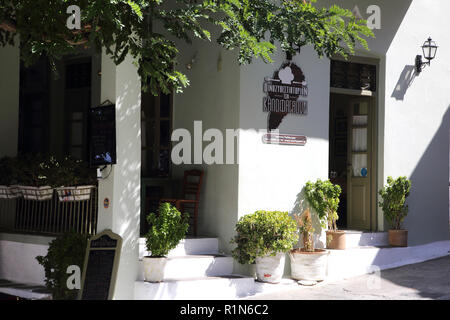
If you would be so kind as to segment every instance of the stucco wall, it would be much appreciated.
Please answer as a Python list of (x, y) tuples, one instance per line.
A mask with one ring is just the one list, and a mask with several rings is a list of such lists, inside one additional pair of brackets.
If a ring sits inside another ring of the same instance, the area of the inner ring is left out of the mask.
[[(450, 75), (450, 63), (448, 59), (450, 52), (450, 36), (448, 32), (450, 25), (447, 15), (450, 10), (450, 3), (444, 0), (436, 1), (414, 0), (411, 5), (386, 54), (386, 79), (384, 151), (384, 177), (406, 175), (412, 180), (412, 187), (409, 202), (410, 212), (403, 226), (409, 230), (410, 245), (419, 244), (439, 240), (450, 239), (448, 197), (448, 157), (449, 139), (448, 130), (450, 99), (449, 93)], [(407, 76), (413, 65), (416, 54), (422, 54), (420, 47), (430, 35), (439, 46), (435, 60), (418, 75)]]
[[(375, 39), (369, 39), (370, 52), (365, 52), (358, 48), (357, 55), (373, 57), (380, 59), (378, 102), (378, 189), (385, 183), (387, 177), (405, 175), (412, 180), (412, 190), (408, 201), (410, 212), (403, 226), (409, 230), (409, 240), (411, 245), (427, 243), (433, 241), (449, 239), (449, 196), (447, 192), (449, 138), (448, 131), (448, 109), (450, 105), (448, 90), (450, 64), (447, 59), (449, 38), (448, 30), (450, 25), (447, 17), (450, 7), (449, 1), (403, 0), (396, 1), (370, 0), (360, 0), (357, 4), (363, 17), (367, 19), (370, 15), (366, 11), (370, 5), (378, 5), (381, 10), (381, 29), (374, 30)], [(421, 46), (429, 36), (439, 44), (436, 60), (419, 75), (414, 75), (414, 59), (417, 54), (422, 54)], [(379, 228), (384, 231), (389, 228), (379, 208)], [(338, 4), (349, 9), (354, 9), (355, 1), (343, 0)], [(319, 4), (328, 5), (337, 1), (321, 0)]]
[(5, 156), (15, 156), (17, 153), (18, 132), (19, 110), (19, 73), (20, 67), (19, 54), (19, 50), (18, 46), (13, 47), (9, 45), (0, 49), (0, 157)]
[(44, 285), (45, 275), (44, 268), (40, 265), (38, 263), (35, 257), (40, 255), (45, 256), (48, 250), (48, 245), (54, 238), (50, 237), (29, 235), (0, 233), (0, 279), (5, 279), (22, 283), (26, 283)]
[[(223, 50), (214, 43), (195, 41), (192, 47), (186, 46), (182, 48), (178, 68), (187, 74), (191, 84), (183, 93), (174, 95), (174, 112), (173, 129), (184, 128), (191, 132), (192, 140), (192, 161), (194, 161), (194, 121), (198, 120), (202, 121), (203, 132), (212, 128), (219, 129), (223, 134), (225, 146), (226, 129), (236, 129), (239, 125), (239, 70), (236, 53)], [(234, 232), (234, 226), (237, 220), (238, 164), (215, 164), (209, 165), (203, 164), (172, 165), (174, 179), (181, 179), (184, 171), (190, 168), (200, 168), (205, 171), (198, 221), (199, 235), (219, 236), (219, 249), (228, 252), (230, 247), (229, 242)], [(196, 59), (190, 71), (185, 68), (186, 63), (190, 62), (197, 51)], [(235, 140), (235, 158), (237, 158), (237, 140)], [(207, 146), (211, 142), (203, 142), (203, 148)], [(227, 154), (224, 150), (224, 162)]]

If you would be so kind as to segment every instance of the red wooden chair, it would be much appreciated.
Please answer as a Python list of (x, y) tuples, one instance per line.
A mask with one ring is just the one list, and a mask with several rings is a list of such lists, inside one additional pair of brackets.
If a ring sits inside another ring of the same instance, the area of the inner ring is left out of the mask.
[(172, 204), (181, 212), (189, 212), (191, 215), (192, 213), (188, 211), (193, 211), (193, 231), (194, 236), (197, 236), (197, 230), (198, 212), (200, 197), (200, 193), (204, 172), (200, 170), (189, 170), (184, 172), (183, 185), (182, 194), (182, 198), (166, 198), (160, 199), (159, 203), (167, 202)]

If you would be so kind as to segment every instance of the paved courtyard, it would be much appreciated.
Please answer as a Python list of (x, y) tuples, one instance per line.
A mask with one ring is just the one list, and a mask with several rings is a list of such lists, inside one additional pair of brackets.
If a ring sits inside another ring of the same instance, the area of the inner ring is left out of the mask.
[(264, 293), (253, 296), (248, 299), (275, 300), (385, 300), (408, 300), (412, 299), (417, 300), (450, 300), (450, 255), (444, 257), (420, 263), (387, 270), (381, 271), (379, 275), (373, 274), (360, 276), (330, 283), (324, 282), (312, 287), (300, 286), (270, 293)]

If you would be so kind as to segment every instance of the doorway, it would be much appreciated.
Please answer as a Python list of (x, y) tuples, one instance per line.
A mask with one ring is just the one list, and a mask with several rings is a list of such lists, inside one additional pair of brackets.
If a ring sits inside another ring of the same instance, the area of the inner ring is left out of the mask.
[(337, 225), (341, 229), (364, 231), (376, 231), (376, 190), (374, 182), (376, 178), (376, 136), (375, 132), (376, 116), (376, 102), (374, 97), (348, 94), (330, 93), (329, 154), (329, 178), (331, 182), (340, 186), (342, 190), (338, 212), (339, 218)]

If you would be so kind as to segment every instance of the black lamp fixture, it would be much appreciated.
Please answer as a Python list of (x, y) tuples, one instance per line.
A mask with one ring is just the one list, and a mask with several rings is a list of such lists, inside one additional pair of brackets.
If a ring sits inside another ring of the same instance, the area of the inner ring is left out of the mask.
[(416, 59), (416, 72), (419, 73), (424, 69), (427, 64), (429, 66), (431, 62), (435, 57), (438, 47), (434, 41), (433, 42), (430, 36), (427, 41), (426, 40), (422, 47), (423, 55), (423, 57), (428, 61), (424, 62), (422, 60), (422, 56), (417, 54)]

